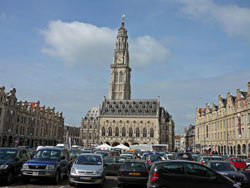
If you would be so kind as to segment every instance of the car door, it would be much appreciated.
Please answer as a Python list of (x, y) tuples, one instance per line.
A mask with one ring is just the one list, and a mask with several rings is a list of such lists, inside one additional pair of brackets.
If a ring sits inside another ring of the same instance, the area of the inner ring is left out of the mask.
[(186, 180), (186, 185), (187, 187), (198, 188), (212, 188), (210, 187), (217, 188), (226, 188), (229, 186), (218, 179), (218, 177), (217, 173), (211, 170), (203, 165), (192, 163), (185, 163), (185, 169), (187, 181)]
[(159, 167), (158, 174), (159, 172), (159, 177), (157, 182), (161, 185), (158, 186), (164, 186), (172, 188), (190, 188), (188, 187), (187, 187), (185, 182), (186, 180), (184, 168), (183, 163), (177, 162), (179, 163), (170, 162), (172, 163), (166, 163)]

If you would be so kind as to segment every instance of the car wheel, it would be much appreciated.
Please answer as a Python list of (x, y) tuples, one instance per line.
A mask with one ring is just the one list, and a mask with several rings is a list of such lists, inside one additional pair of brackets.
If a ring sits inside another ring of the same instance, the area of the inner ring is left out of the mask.
[(30, 178), (28, 177), (22, 177), (22, 180), (24, 184), (28, 184), (30, 182)]
[(6, 182), (9, 186), (10, 185), (12, 184), (14, 180), (14, 176), (13, 172), (10, 171), (7, 176)]
[(70, 181), (69, 181), (69, 185), (72, 186), (76, 185), (72, 182)]
[(59, 170), (58, 172), (57, 170), (56, 176), (55, 176), (53, 181), (55, 182), (53, 183), (57, 185), (59, 183), (61, 175)]

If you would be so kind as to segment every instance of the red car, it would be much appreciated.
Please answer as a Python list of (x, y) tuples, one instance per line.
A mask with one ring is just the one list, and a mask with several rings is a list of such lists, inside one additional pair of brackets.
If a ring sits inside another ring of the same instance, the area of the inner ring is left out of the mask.
[(247, 166), (245, 161), (244, 161), (239, 157), (230, 157), (229, 160), (229, 162), (233, 164), (234, 167), (238, 169), (243, 169), (247, 167), (245, 166)]

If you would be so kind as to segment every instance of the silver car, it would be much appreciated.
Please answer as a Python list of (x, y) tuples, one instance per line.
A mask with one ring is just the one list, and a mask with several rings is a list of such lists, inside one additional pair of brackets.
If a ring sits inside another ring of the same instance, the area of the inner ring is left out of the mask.
[(101, 154), (89, 153), (81, 153), (77, 158), (73, 164), (72, 168), (71, 169), (69, 180), (69, 184), (73, 186), (73, 185), (78, 184), (98, 184), (102, 187), (104, 183), (105, 177), (104, 162), (103, 158)]

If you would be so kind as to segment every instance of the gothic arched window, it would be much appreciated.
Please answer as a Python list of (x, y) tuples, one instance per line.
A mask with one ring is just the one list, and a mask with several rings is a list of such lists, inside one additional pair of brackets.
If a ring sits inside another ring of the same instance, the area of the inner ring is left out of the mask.
[(132, 128), (129, 128), (129, 137), (133, 137), (133, 132)]
[(147, 129), (145, 127), (143, 130), (143, 137), (147, 137)]
[(138, 127), (136, 130), (136, 137), (140, 137), (140, 131)]
[(126, 130), (124, 126), (122, 129), (122, 136), (125, 137), (126, 135)]
[(120, 72), (119, 75), (119, 82), (123, 82), (123, 72)]
[(116, 71), (114, 77), (114, 82), (116, 83), (118, 80), (118, 73)]
[(152, 127), (150, 130), (150, 137), (153, 138), (154, 136), (154, 131)]
[(119, 136), (119, 130), (117, 126), (115, 129), (115, 136)]
[(113, 128), (109, 127), (108, 132), (108, 136), (112, 136), (112, 129)]
[(105, 129), (106, 128), (102, 127), (102, 136), (105, 136)]

